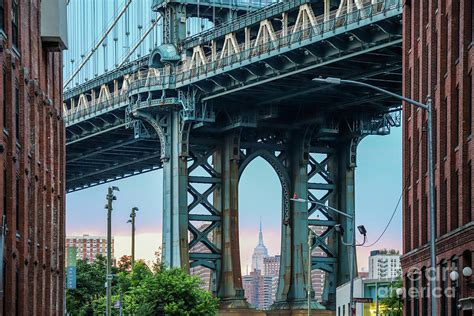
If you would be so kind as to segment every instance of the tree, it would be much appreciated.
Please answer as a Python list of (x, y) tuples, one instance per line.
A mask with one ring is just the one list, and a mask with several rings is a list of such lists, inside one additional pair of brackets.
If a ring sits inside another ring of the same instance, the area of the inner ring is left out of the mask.
[(189, 275), (181, 269), (162, 269), (151, 278), (146, 279), (139, 287), (137, 287), (134, 293), (141, 303), (137, 310), (137, 314), (142, 315), (158, 315), (163, 312), (167, 315), (217, 315), (218, 300), (212, 296), (210, 292), (203, 290), (200, 286), (202, 281), (197, 277)]
[(396, 289), (401, 288), (403, 287), (403, 283), (401, 277), (398, 277), (397, 279), (390, 284), (390, 292), (388, 296), (380, 300), (380, 305), (384, 307), (388, 314), (388, 315), (393, 316), (398, 315), (396, 316), (402, 315), (402, 310), (401, 305), (400, 298), (398, 298), (396, 293)]
[(119, 260), (117, 263), (117, 267), (119, 271), (131, 271), (131, 256), (125, 255), (123, 255)]
[(92, 310), (92, 301), (97, 297), (104, 295), (105, 291), (104, 287), (106, 266), (106, 259), (102, 256), (98, 256), (95, 261), (91, 264), (83, 260), (78, 260), (76, 267), (76, 289), (68, 289), (66, 292), (66, 304), (68, 311), (74, 311), (75, 314), (84, 315), (90, 314)]
[(159, 249), (155, 251), (154, 256), (155, 256), (155, 260), (152, 263), (152, 268), (151, 268), (154, 273), (157, 273), (161, 268), (161, 248), (159, 248)]

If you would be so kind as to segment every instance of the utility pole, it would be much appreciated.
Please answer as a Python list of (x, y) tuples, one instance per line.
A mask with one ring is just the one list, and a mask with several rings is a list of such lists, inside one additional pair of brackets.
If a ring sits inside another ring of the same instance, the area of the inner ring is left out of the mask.
[(312, 262), (312, 254), (311, 256), (312, 238), (313, 232), (311, 228), (310, 227), (308, 234), (308, 265), (307, 286), (307, 302), (308, 306), (307, 315), (310, 316), (311, 314), (311, 294), (312, 284), (311, 280)]
[(314, 78), (313, 81), (338, 85), (343, 84), (359, 86), (374, 90), (397, 99), (411, 105), (424, 110), (427, 112), (427, 130), (428, 164), (429, 192), (429, 197), (428, 201), (429, 209), (429, 230), (430, 242), (429, 240), (431, 271), (430, 275), (431, 307), (431, 316), (437, 316), (437, 307), (436, 290), (437, 282), (436, 253), (436, 216), (434, 170), (434, 160), (433, 153), (435, 141), (433, 135), (433, 106), (431, 97), (427, 95), (427, 103), (425, 104), (419, 102), (367, 83), (358, 81), (341, 79), (342, 78), (327, 77), (329, 78)]
[(131, 223), (132, 227), (132, 235), (131, 254), (131, 265), (133, 271), (135, 259), (135, 221), (136, 213), (138, 210), (138, 208), (137, 207), (133, 207), (130, 215), (131, 219), (127, 221), (127, 223)]
[(107, 203), (105, 207), (107, 210), (107, 259), (106, 282), (106, 316), (111, 316), (111, 286), (112, 276), (111, 272), (112, 268), (112, 264), (111, 241), (111, 219), (113, 207), (112, 206), (113, 201), (117, 199), (114, 195), (112, 191), (119, 191), (118, 187), (113, 186), (108, 188), (108, 192), (106, 197)]

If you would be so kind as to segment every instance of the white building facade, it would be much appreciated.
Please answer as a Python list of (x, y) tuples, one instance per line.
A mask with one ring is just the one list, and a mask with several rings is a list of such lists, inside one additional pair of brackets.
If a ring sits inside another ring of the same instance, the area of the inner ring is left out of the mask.
[(394, 278), (401, 276), (400, 255), (398, 251), (394, 250), (375, 250), (371, 251), (369, 259), (369, 279)]

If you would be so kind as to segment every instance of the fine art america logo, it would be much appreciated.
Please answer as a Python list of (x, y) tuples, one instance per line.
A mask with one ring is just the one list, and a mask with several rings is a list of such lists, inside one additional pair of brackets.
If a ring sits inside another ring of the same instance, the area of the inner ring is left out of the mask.
[[(420, 271), (418, 268), (410, 268), (407, 274), (407, 277), (404, 286), (394, 292), (401, 298), (416, 299), (433, 297), (438, 298), (446, 297), (447, 298), (455, 298), (459, 291), (459, 272), (457, 267), (446, 267), (441, 269), (443, 273), (434, 273), (433, 269), (429, 268)], [(394, 289), (380, 287), (378, 290), (378, 297), (385, 297), (390, 296), (390, 294)], [(437, 286), (432, 292), (430, 289), (430, 283), (435, 278)]]

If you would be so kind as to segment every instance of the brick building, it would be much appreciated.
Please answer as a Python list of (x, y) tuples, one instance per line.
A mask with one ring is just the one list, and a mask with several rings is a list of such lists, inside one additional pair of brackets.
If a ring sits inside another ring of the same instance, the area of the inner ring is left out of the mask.
[[(473, 278), (465, 278), (461, 272), (463, 268), (473, 266), (474, 237), (473, 180), (472, 176), (474, 149), (473, 130), (473, 86), (472, 82), (474, 53), (473, 34), (473, 0), (429, 0), (423, 1), (405, 0), (403, 20), (403, 94), (424, 103), (428, 95), (433, 96), (434, 112), (434, 154), (436, 194), (436, 236), (438, 279), (438, 286), (443, 293), (446, 288), (456, 287), (456, 297), (448, 297), (444, 293), (438, 299), (438, 315), (458, 315), (457, 305), (462, 304), (467, 309), (467, 299), (474, 296), (472, 286)], [(430, 311), (430, 299), (422, 289), (427, 287), (429, 283), (425, 271), (430, 268), (428, 191), (426, 113), (406, 104), (404, 110), (403, 149), (404, 191), (403, 242), (404, 254), (401, 259), (405, 288), (417, 288), (422, 295), (407, 297), (404, 306), (406, 315), (428, 315)], [(449, 276), (451, 270), (459, 270), (459, 281), (452, 281)], [(464, 312), (470, 316), (473, 310)]]
[[(106, 257), (107, 255), (107, 236), (92, 236), (85, 234), (82, 236), (66, 236), (66, 248), (71, 247), (75, 247), (77, 250), (77, 259), (85, 260), (92, 263), (98, 255)], [(112, 261), (115, 262), (114, 255), (114, 239), (112, 236), (111, 245)], [(65, 266), (67, 266), (67, 256), (66, 258), (66, 262)]]
[(62, 117), (62, 50), (66, 44), (65, 1), (53, 0), (0, 0), (0, 217), (4, 219), (6, 224), (0, 231), (4, 237), (0, 247), (3, 252), (0, 273), (0, 315), (62, 315), (64, 308), (64, 291), (65, 181), (65, 132)]

